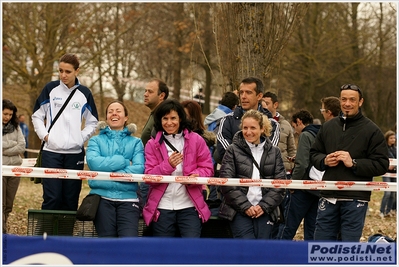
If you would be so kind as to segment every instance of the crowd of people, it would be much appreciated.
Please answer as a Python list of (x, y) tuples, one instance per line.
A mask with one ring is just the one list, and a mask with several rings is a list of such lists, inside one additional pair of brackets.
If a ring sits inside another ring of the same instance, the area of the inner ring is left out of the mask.
[[(247, 77), (242, 80), (237, 91), (224, 93), (219, 106), (204, 119), (202, 104), (194, 100), (179, 101), (168, 98), (169, 88), (160, 78), (149, 81), (145, 88), (144, 103), (151, 111), (140, 137), (132, 136), (137, 130), (135, 123), (129, 123), (128, 108), (120, 101), (111, 101), (105, 109), (105, 121), (100, 121), (91, 91), (78, 80), (79, 60), (75, 54), (64, 54), (59, 61), (59, 80), (47, 83), (36, 101), (31, 118), (35, 133), (43, 141), (42, 167), (83, 170), (85, 158), (88, 168), (94, 171), (193, 177), (219, 177), (243, 179), (277, 179), (343, 181), (372, 181), (373, 177), (396, 171), (396, 167), (390, 167), (389, 158), (396, 158), (396, 133), (390, 130), (384, 135), (376, 124), (362, 114), (363, 97), (362, 90), (354, 84), (345, 84), (340, 88), (339, 97), (322, 97), (320, 111), (325, 121), (321, 124), (316, 122), (312, 114), (304, 109), (296, 111), (289, 120), (278, 112), (279, 102), (276, 93), (265, 92), (262, 80), (255, 77)], [(293, 190), (255, 186), (206, 186), (184, 182), (178, 183), (132, 182), (89, 180), (90, 194), (100, 195), (100, 200), (94, 222), (99, 237), (137, 237), (140, 217), (151, 229), (154, 237), (200, 237), (202, 226), (212, 215), (227, 220), (234, 238), (293, 240), (303, 219), (305, 240), (360, 241), (371, 191)], [(15, 105), (10, 100), (3, 100), (3, 165), (20, 165), (27, 146), (27, 129), (23, 116), (18, 117)], [(82, 181), (70, 179), (43, 179), (43, 210), (77, 210)], [(7, 233), (7, 218), (12, 209), (19, 182), (18, 177), (3, 177), (3, 233)], [(386, 191), (381, 202), (381, 217), (396, 216), (396, 193)], [(280, 209), (284, 216), (284, 221), (276, 220), (275, 212)], [(396, 182), (396, 179), (383, 177), (385, 182)]]

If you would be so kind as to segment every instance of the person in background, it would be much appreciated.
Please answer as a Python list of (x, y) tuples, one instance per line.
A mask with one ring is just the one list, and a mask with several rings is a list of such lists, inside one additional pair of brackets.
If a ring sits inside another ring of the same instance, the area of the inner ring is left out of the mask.
[[(228, 178), (249, 179), (286, 179), (286, 174), (281, 153), (278, 147), (272, 145), (268, 137), (270, 134), (272, 127), (268, 118), (260, 112), (255, 110), (248, 110), (243, 116), (239, 131), (235, 135), (232, 143), (226, 150), (220, 171), (220, 176)], [(283, 201), (285, 192), (284, 188), (269, 188), (257, 186), (221, 186), (220, 190), (223, 196), (223, 202), (219, 210), (219, 217), (229, 220), (230, 227), (234, 238), (253, 239), (272, 239), (272, 229), (274, 222), (270, 215), (275, 208)]]
[[(385, 174), (389, 166), (388, 149), (383, 134), (378, 126), (362, 114), (361, 107), (364, 101), (361, 89), (355, 84), (346, 84), (340, 87), (340, 99), (341, 111), (339, 116), (331, 119), (322, 125), (310, 151), (311, 163), (319, 170), (324, 171), (323, 181), (372, 181), (374, 176), (379, 176)], [(319, 201), (318, 212), (316, 221), (315, 240), (327, 240), (349, 242), (359, 242), (362, 235), (369, 200), (372, 191), (335, 190), (321, 190), (321, 197)]]
[[(186, 100), (181, 103), (186, 113), (187, 118), (191, 123), (193, 132), (199, 134), (205, 141), (211, 153), (212, 153), (216, 141), (216, 137), (214, 133), (205, 129), (205, 125), (203, 124), (202, 113), (201, 108), (197, 102), (193, 100)], [(213, 208), (210, 204), (217, 203), (217, 200), (221, 198), (218, 196), (217, 187), (212, 185), (213, 186), (208, 186), (204, 185), (203, 187), (204, 191), (204, 195), (210, 209), (211, 209), (212, 215), (216, 216), (218, 207)]]
[(153, 117), (154, 111), (159, 104), (168, 98), (169, 94), (169, 89), (165, 82), (159, 79), (152, 79), (146, 86), (144, 96), (144, 104), (150, 108), (151, 112), (145, 125), (142, 131), (141, 137), (144, 147), (148, 141), (151, 137), (151, 133), (153, 129), (154, 123), (154, 119)]
[(180, 103), (183, 107), (187, 117), (187, 120), (191, 123), (193, 131), (198, 134), (204, 139), (206, 143), (209, 148), (213, 147), (216, 141), (216, 137), (214, 133), (210, 131), (206, 130), (205, 126), (203, 123), (201, 107), (200, 106), (196, 101), (192, 100), (186, 100)]
[[(3, 124), (2, 137), (2, 164), (7, 165), (18, 166), (22, 164), (22, 160), (21, 156), (25, 150), (25, 139), (19, 125), (17, 114), (17, 108), (9, 99), (3, 99), (2, 104), (2, 120)], [(19, 186), (20, 181), (20, 177), (14, 177), (2, 176), (2, 193), (3, 213), (2, 220), (3, 234), (7, 233), (7, 223), (9, 215), (12, 212), (15, 196)]]
[(214, 110), (211, 114), (207, 115), (204, 121), (204, 124), (208, 131), (213, 131), (216, 127), (219, 120), (227, 114), (232, 112), (237, 106), (239, 103), (239, 99), (236, 93), (234, 92), (229, 91), (224, 93), (219, 105)]
[[(154, 112), (158, 105), (168, 98), (169, 94), (169, 89), (165, 82), (159, 79), (152, 79), (146, 86), (144, 96), (144, 104), (150, 108), (151, 112), (145, 125), (142, 131), (141, 137), (144, 147), (145, 147), (148, 141), (151, 137), (152, 132), (154, 127)], [(148, 184), (144, 183), (140, 183), (140, 194), (144, 205), (146, 202), (149, 188)]]
[[(388, 191), (384, 191), (383, 197), (381, 201), (380, 212), (380, 217), (383, 218), (387, 216), (391, 216), (396, 217), (396, 207), (392, 207), (396, 201), (396, 192)], [(397, 157), (396, 137), (394, 131), (389, 130), (384, 135), (388, 148), (389, 158), (396, 159)], [(388, 176), (383, 176), (383, 182), (396, 182), (397, 180), (396, 178), (386, 177)], [(396, 173), (396, 166), (390, 165), (387, 172)]]
[[(213, 165), (209, 150), (203, 138), (191, 130), (191, 124), (187, 119), (183, 106), (176, 99), (164, 100), (154, 112), (154, 126), (156, 133), (148, 142), (145, 148), (145, 174), (158, 175), (200, 177), (213, 177)], [(143, 210), (143, 217), (146, 224), (152, 226), (154, 236), (163, 237), (174, 237), (178, 231), (182, 237), (201, 237), (202, 224), (210, 218), (211, 213), (203, 197), (203, 187), (199, 184), (176, 183), (151, 183), (146, 204)]]
[(313, 120), (313, 124), (316, 125), (321, 125), (322, 123), (320, 119), (316, 118)]
[(327, 121), (333, 118), (338, 116), (341, 110), (339, 98), (332, 96), (328, 96), (330, 97), (323, 97), (321, 100), (321, 107), (320, 111), (325, 121)]
[(296, 148), (294, 135), (294, 131), (290, 124), (277, 110), (279, 104), (278, 100), (277, 95), (271, 92), (267, 92), (263, 94), (262, 101), (262, 107), (268, 110), (272, 113), (273, 118), (279, 123), (280, 127), (280, 137), (278, 145), (281, 151), (284, 164), (285, 168), (287, 172), (287, 178), (291, 178), (291, 172), (294, 166), (293, 160), (288, 159), (295, 157), (296, 153)]
[[(229, 91), (224, 93), (219, 105), (213, 112), (206, 117), (204, 123), (208, 131), (212, 131), (216, 136), (220, 121), (225, 115), (230, 113), (236, 108), (239, 103), (239, 98), (236, 92), (234, 90), (233, 92)], [(218, 151), (216, 149), (216, 141), (214, 146), (210, 148), (213, 162), (214, 164), (214, 168), (215, 176), (219, 176), (219, 169), (221, 162)]]
[[(298, 229), (303, 219), (304, 221), (304, 240), (313, 240), (316, 220), (319, 197), (318, 191), (295, 189), (286, 190), (287, 192), (285, 203), (285, 222), (280, 225), (277, 239), (292, 240), (295, 236)], [(313, 124), (313, 117), (309, 111), (305, 110), (301, 110), (292, 115), (291, 123), (299, 137), (297, 152), (295, 159), (295, 165), (293, 169), (292, 176), (292, 180), (311, 180), (309, 173), (311, 166), (309, 155), (310, 147), (311, 147), (320, 128), (320, 125)]]
[[(140, 174), (144, 173), (144, 149), (142, 141), (138, 138), (131, 135), (137, 130), (136, 124), (127, 124), (128, 118), (128, 111), (125, 105), (121, 102), (116, 100), (109, 103), (106, 109), (106, 121), (98, 123), (99, 134), (91, 138), (88, 143), (86, 160), (89, 168), (92, 171)], [(98, 237), (137, 237), (139, 220), (141, 211), (139, 197), (137, 193), (138, 187), (138, 182), (107, 181), (99, 180), (89, 180), (87, 184), (91, 187), (90, 194), (96, 194), (101, 196), (94, 223)]]
[(220, 120), (220, 124), (217, 136), (217, 151), (220, 159), (222, 159), (227, 148), (231, 143), (236, 132), (240, 130), (239, 127), (243, 114), (249, 110), (258, 110), (267, 116), (271, 120), (272, 126), (271, 134), (269, 137), (272, 143), (272, 145), (277, 146), (279, 142), (280, 134), (280, 127), (277, 121), (273, 119), (273, 117), (270, 111), (262, 107), (260, 103), (263, 95), (264, 86), (262, 81), (258, 78), (254, 77), (247, 77), (241, 81), (239, 88), (239, 96), (241, 105), (234, 109), (232, 113), (228, 114)]
[[(282, 156), (288, 180), (291, 179), (292, 170), (294, 166), (294, 159), (296, 155), (296, 145), (294, 135), (294, 131), (290, 123), (277, 111), (279, 104), (278, 100), (277, 95), (271, 92), (267, 92), (263, 94), (261, 102), (263, 108), (269, 110), (272, 114), (273, 118), (277, 121), (280, 127), (280, 137), (278, 145), (280, 149)], [(277, 236), (279, 229), (279, 223), (274, 223), (273, 227), (272, 236), (274, 240)]]
[[(98, 121), (98, 117), (97, 110), (93, 96), (89, 88), (81, 85), (77, 76), (79, 72), (79, 61), (76, 55), (72, 54), (65, 54), (60, 58), (58, 68), (60, 80), (50, 82), (46, 84), (35, 103), (32, 118), (34, 129), (39, 139), (45, 142), (42, 153), (42, 167), (47, 168), (51, 168), (83, 170), (85, 153), (84, 148), (84, 143), (94, 134)], [(70, 179), (55, 179), (47, 178), (42, 180), (43, 192), (43, 197), (42, 210), (65, 210), (76, 211), (78, 206), (79, 197), (81, 190), (82, 180)], [(50, 132), (47, 132), (53, 120), (73, 90), (76, 90), (65, 109), (62, 112), (60, 116), (53, 126)], [(81, 126), (84, 120), (84, 127)]]
[[(21, 129), (25, 139), (25, 144), (26, 142), (25, 149), (28, 148), (28, 140), (29, 130), (28, 126), (25, 122), (25, 115), (21, 114), (18, 116), (19, 124), (19, 125)], [(25, 150), (24, 154), (24, 158), (28, 158), (27, 152), (26, 149)]]
[(197, 94), (192, 98), (200, 105), (201, 109), (201, 112), (203, 112), (205, 101), (205, 96), (203, 92), (203, 88), (199, 88), (198, 94)]

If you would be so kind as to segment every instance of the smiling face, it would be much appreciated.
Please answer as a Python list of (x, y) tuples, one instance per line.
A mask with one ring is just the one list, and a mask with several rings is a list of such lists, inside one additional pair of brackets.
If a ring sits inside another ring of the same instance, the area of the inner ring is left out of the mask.
[(75, 70), (73, 65), (68, 63), (62, 62), (60, 62), (59, 65), (59, 72), (60, 80), (69, 88), (70, 88), (75, 85), (75, 79), (79, 72), (79, 68), (76, 70)]
[(119, 103), (111, 103), (108, 107), (106, 117), (107, 115), (107, 120), (106, 118), (107, 123), (112, 130), (121, 130), (124, 128), (128, 118), (125, 113), (124, 106)]
[(357, 91), (353, 90), (342, 90), (340, 95), (340, 99), (341, 109), (343, 113), (349, 117), (353, 117), (354, 116), (358, 113), (361, 106), (362, 106), (364, 98), (360, 99), (359, 100), (360, 96)]
[(164, 130), (167, 134), (177, 134), (180, 126), (180, 120), (179, 116), (177, 112), (173, 110), (171, 110), (171, 112), (162, 117), (162, 126)]
[(263, 129), (261, 129), (260, 122), (256, 120), (256, 119), (252, 117), (247, 117), (249, 118), (245, 118), (242, 122), (242, 132), (245, 139), (247, 141), (253, 144), (259, 144), (260, 142), (260, 138), (263, 131)]

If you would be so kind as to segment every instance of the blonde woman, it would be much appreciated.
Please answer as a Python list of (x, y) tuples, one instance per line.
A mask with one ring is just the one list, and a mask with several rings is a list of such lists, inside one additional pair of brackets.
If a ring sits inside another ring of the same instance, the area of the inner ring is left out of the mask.
[[(254, 110), (249, 110), (243, 115), (240, 127), (241, 130), (235, 134), (232, 145), (227, 148), (220, 171), (220, 177), (243, 179), (247, 178), (258, 179), (286, 179), (286, 174), (281, 153), (278, 147), (273, 146), (269, 138), (272, 127), (270, 121), (261, 112)], [(270, 188), (255, 186), (222, 186), (220, 189), (223, 196), (223, 202), (219, 210), (219, 217), (230, 220), (230, 225), (234, 238), (255, 239), (271, 239), (272, 228), (275, 223), (270, 215), (273, 211), (283, 200), (285, 190), (281, 188)]]

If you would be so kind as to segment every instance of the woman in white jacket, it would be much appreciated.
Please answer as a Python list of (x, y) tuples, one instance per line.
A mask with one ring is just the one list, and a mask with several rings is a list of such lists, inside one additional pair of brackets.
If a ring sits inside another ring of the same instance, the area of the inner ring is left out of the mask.
[[(21, 155), (25, 152), (25, 139), (19, 125), (17, 114), (17, 107), (9, 100), (5, 99), (3, 100), (2, 115), (3, 124), (2, 139), (2, 165), (22, 165), (22, 159)], [(20, 177), (10, 177), (2, 176), (3, 184), (3, 233), (7, 233), (7, 219), (12, 210), (15, 197), (20, 181)]]

